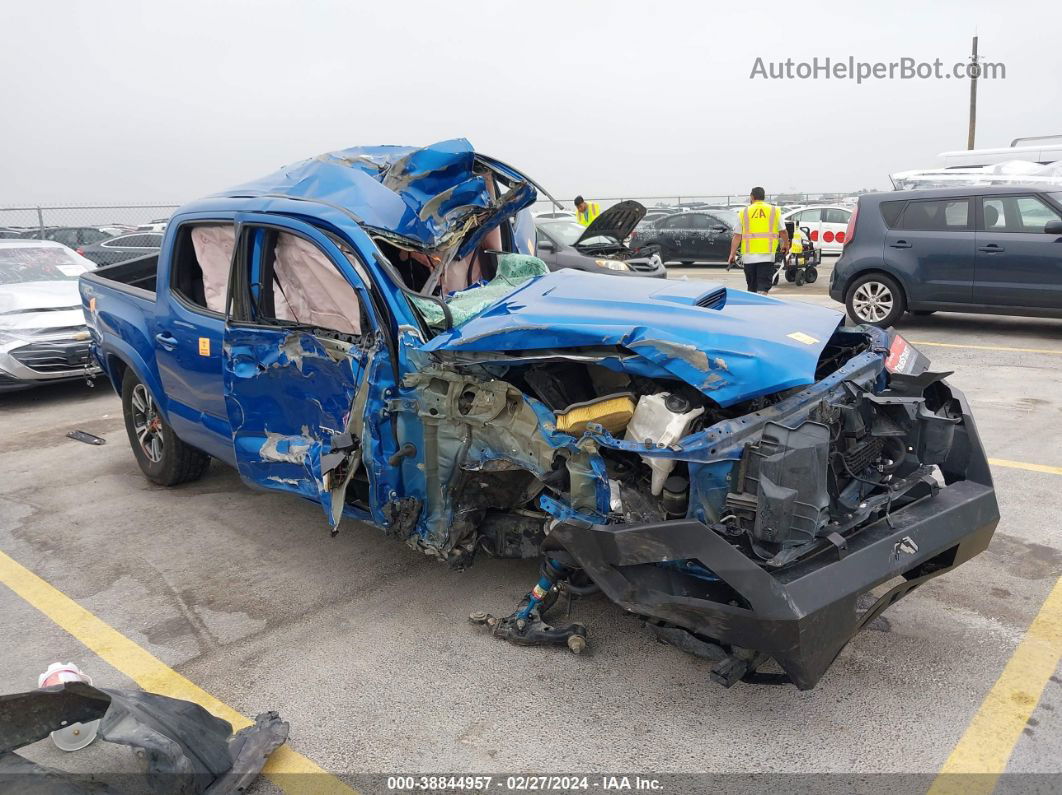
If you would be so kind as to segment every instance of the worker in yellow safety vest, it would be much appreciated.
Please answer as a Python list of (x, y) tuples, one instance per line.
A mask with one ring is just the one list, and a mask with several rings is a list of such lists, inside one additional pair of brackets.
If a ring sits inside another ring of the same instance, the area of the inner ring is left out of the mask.
[(732, 235), (730, 255), (727, 262), (733, 264), (740, 246), (742, 262), (748, 291), (766, 294), (771, 288), (775, 271), (776, 254), (780, 251), (784, 257), (789, 251), (789, 239), (781, 217), (780, 208), (765, 202), (765, 190), (761, 187), (754, 187), (750, 194), (750, 204), (739, 212), (738, 230)]
[(597, 218), (600, 213), (599, 205), (595, 202), (587, 202), (582, 195), (577, 195), (574, 202), (577, 212), (577, 220), (583, 227), (588, 226)]

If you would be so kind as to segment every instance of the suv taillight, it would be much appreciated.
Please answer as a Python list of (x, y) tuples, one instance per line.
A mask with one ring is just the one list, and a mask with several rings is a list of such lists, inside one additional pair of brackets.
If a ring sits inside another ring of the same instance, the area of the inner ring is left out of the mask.
[(845, 237), (842, 246), (847, 246), (852, 241), (856, 224), (858, 209), (858, 203), (850, 217), (845, 233)]

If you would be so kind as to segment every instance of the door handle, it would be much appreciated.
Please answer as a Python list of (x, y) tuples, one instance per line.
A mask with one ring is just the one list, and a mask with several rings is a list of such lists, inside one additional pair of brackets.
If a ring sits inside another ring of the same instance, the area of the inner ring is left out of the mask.
[(893, 243), (889, 245), (894, 248), (911, 248), (912, 244), (904, 240), (898, 240)]
[(986, 253), (997, 253), (1004, 252), (1005, 248), (997, 244), (992, 243), (978, 248), (978, 251)]
[(155, 335), (155, 339), (161, 347), (168, 351), (172, 351), (176, 348), (178, 341), (176, 338), (167, 332), (161, 332)]

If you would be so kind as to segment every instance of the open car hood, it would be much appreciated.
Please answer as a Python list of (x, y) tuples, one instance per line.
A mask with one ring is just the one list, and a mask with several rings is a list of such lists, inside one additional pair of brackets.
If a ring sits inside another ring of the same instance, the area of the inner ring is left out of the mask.
[(621, 243), (631, 234), (637, 225), (644, 217), (647, 209), (637, 201), (627, 200), (614, 205), (603, 212), (592, 222), (588, 226), (580, 237), (574, 244), (577, 247), (585, 241), (601, 235), (613, 237)]
[(603, 367), (652, 377), (678, 378), (692, 385), (723, 406), (797, 386), (814, 383), (817, 364), (824, 346), (842, 321), (842, 314), (832, 309), (782, 301), (705, 282), (665, 282), (649, 279), (615, 277), (566, 269), (534, 279), (458, 327), (434, 337), (423, 349), (444, 357), (471, 362), (508, 363), (551, 355), (591, 354)]

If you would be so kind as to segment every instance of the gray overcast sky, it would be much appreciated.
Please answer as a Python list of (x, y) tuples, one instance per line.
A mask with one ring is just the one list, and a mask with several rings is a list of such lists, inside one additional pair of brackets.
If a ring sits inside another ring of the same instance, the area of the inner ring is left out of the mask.
[(422, 144), (462, 135), (485, 152), (517, 165), (566, 201), (576, 192), (599, 196), (741, 192), (760, 182), (770, 191), (886, 188), (892, 171), (935, 165), (938, 152), (966, 147), (968, 84), (965, 79), (851, 82), (832, 80), (749, 80), (756, 56), (769, 60), (825, 58), (891, 61), (904, 57), (964, 61), (976, 29), (985, 60), (1005, 63), (1006, 80), (980, 81), (978, 146), (1005, 146), (1015, 136), (1062, 133), (1062, 48), (1057, 45), (1062, 2), (798, 2), (749, 4), (692, 2), (500, 2), (356, 2), (292, 1), (75, 2), (7, 0), (2, 11), (0, 62), (0, 204), (111, 201), (183, 201), (219, 190), (310, 155), (357, 144)]

